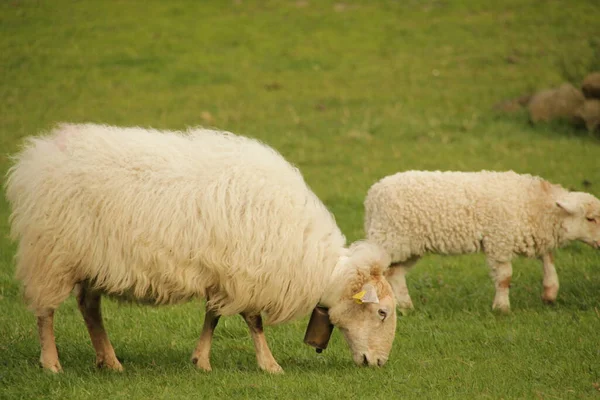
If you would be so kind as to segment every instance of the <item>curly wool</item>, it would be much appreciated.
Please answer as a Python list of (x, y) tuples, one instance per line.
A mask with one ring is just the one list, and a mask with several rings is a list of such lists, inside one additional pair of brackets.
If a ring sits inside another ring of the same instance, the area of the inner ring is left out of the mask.
[(365, 231), (368, 237), (383, 246), (391, 255), (392, 263), (404, 262), (414, 256), (420, 256), (428, 252), (447, 254), (460, 254), (484, 251), (490, 258), (500, 262), (508, 262), (514, 255), (539, 256), (565, 243), (561, 212), (555, 203), (556, 199), (567, 191), (558, 185), (554, 185), (538, 177), (512, 172), (494, 172), (490, 171), (472, 172), (408, 171), (383, 178), (369, 189), (365, 202)]
[(191, 129), (186, 132), (161, 131), (90, 124), (61, 124), (46, 135), (30, 138), (7, 175), (6, 194), (12, 207), (11, 236), (18, 241), (16, 276), (24, 282), (24, 293), (33, 310), (56, 308), (77, 282), (88, 281), (94, 288), (113, 296), (162, 303), (180, 302), (195, 297), (208, 297), (210, 306), (224, 316), (242, 312), (264, 312), (272, 325), (307, 314), (319, 302), (342, 255), (353, 255), (344, 248), (345, 240), (332, 215), (308, 187), (299, 171), (273, 149), (254, 140), (229, 133), (203, 129)]

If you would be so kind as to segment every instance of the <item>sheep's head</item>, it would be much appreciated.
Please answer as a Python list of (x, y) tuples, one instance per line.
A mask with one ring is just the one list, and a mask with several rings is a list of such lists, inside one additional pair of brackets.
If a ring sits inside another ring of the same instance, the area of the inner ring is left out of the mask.
[(389, 257), (377, 246), (367, 243), (359, 243), (350, 247), (348, 257), (340, 261), (341, 276), (335, 277), (330, 287), (329, 317), (332, 323), (341, 330), (353, 354), (354, 362), (359, 365), (382, 366), (386, 361), (391, 350), (395, 332), (396, 322), (396, 306), (392, 288), (383, 275), (390, 263)]
[(563, 221), (562, 225), (566, 232), (566, 240), (578, 240), (583, 242), (596, 248), (600, 248), (600, 200), (590, 194), (582, 192), (570, 192), (565, 195), (555, 203), (561, 210), (563, 214)]

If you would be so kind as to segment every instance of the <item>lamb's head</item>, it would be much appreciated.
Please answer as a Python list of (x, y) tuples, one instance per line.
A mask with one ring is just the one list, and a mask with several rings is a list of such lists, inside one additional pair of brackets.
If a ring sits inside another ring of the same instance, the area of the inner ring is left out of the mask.
[(569, 192), (561, 197), (555, 204), (562, 210), (562, 216), (563, 220), (562, 225), (565, 231), (565, 239), (570, 240), (578, 240), (583, 242), (596, 248), (600, 248), (600, 200), (590, 194), (582, 192)]
[(392, 288), (383, 275), (384, 271), (389, 267), (390, 258), (382, 249), (375, 245), (365, 242), (359, 242), (351, 246), (348, 250), (348, 254), (340, 259), (334, 275), (327, 291), (324, 304), (329, 308), (329, 317), (332, 323), (341, 330), (353, 354), (354, 362), (359, 365), (382, 366), (386, 362), (391, 349), (395, 333), (396, 321), (396, 306)]

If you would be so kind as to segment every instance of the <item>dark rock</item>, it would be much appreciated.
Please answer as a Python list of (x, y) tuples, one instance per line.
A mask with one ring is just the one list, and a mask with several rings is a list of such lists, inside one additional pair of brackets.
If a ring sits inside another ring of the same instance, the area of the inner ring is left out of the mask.
[(585, 125), (588, 131), (592, 132), (596, 131), (600, 131), (600, 100), (596, 99), (587, 99), (584, 103), (578, 110), (576, 114), (577, 118)]
[(544, 90), (537, 93), (530, 100), (528, 106), (531, 121), (535, 123), (544, 121), (544, 122), (562, 118), (574, 121), (578, 120), (577, 112), (582, 106), (585, 101), (583, 93), (570, 84), (566, 83), (557, 88)]
[(582, 91), (586, 98), (593, 98), (600, 99), (600, 72), (595, 72), (586, 76), (582, 84)]

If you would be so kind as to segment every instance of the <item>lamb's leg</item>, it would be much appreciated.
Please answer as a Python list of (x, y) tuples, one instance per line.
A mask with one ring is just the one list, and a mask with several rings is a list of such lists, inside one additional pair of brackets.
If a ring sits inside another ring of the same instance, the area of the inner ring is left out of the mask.
[(491, 275), (494, 280), (496, 291), (492, 309), (505, 313), (509, 313), (510, 309), (509, 292), (512, 275), (512, 264), (509, 262), (500, 262), (488, 259)]
[(123, 368), (116, 356), (113, 347), (104, 328), (101, 312), (101, 294), (92, 290), (85, 284), (80, 284), (79, 291), (77, 297), (79, 309), (83, 317), (93, 345), (96, 353), (96, 363), (97, 367), (103, 367), (122, 372)]
[(543, 293), (542, 298), (544, 302), (549, 303), (554, 303), (556, 299), (559, 288), (559, 282), (557, 273), (555, 268), (553, 254), (549, 252), (541, 257), (542, 258), (544, 275), (543, 280)]
[(283, 370), (274, 358), (269, 348), (264, 335), (263, 328), (262, 319), (260, 315), (249, 315), (245, 313), (241, 313), (249, 328), (254, 344), (256, 352), (256, 356), (259, 367), (263, 370), (272, 373), (282, 373)]
[(406, 275), (410, 267), (411, 267), (418, 261), (418, 257), (413, 257), (403, 262), (392, 264), (385, 274), (386, 278), (392, 287), (397, 303), (397, 307), (402, 311), (412, 310), (414, 307), (410, 296), (408, 290), (406, 282)]
[(205, 318), (202, 332), (192, 356), (192, 361), (197, 367), (206, 371), (211, 371), (212, 369), (210, 363), (210, 353), (214, 331), (218, 323), (220, 316), (207, 307), (205, 314)]
[(62, 371), (58, 356), (58, 352), (56, 347), (53, 324), (54, 309), (46, 309), (46, 310), (38, 312), (37, 321), (39, 337), (41, 347), (40, 366), (53, 372), (58, 372)]

